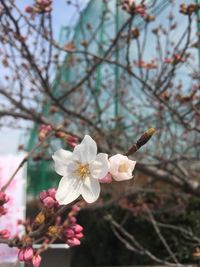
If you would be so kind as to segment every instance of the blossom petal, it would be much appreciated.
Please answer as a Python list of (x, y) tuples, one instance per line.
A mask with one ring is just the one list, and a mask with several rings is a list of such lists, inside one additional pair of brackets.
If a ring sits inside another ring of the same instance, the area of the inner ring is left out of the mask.
[(72, 159), (72, 152), (62, 149), (60, 149), (56, 151), (52, 156), (53, 159), (55, 163), (55, 170), (58, 174), (63, 176), (67, 174), (67, 165)]
[(92, 177), (96, 179), (100, 179), (104, 177), (105, 177), (108, 172), (109, 167), (108, 162), (108, 155), (104, 153), (99, 153), (96, 157), (95, 161), (91, 162), (89, 166), (90, 172)]
[(94, 161), (97, 153), (97, 146), (95, 142), (90, 136), (86, 135), (85, 136), (83, 140), (82, 140), (81, 144), (77, 145), (74, 149), (73, 154), (73, 158), (74, 160), (84, 164), (88, 164), (93, 161)]
[(81, 190), (82, 185), (82, 181), (81, 181), (78, 179), (71, 177), (64, 176), (61, 180), (58, 187), (56, 194), (56, 199), (60, 205), (65, 205), (70, 203), (79, 197)]
[(131, 172), (126, 172), (128, 173), (118, 173), (117, 175), (113, 175), (113, 179), (117, 181), (120, 181), (129, 180), (133, 178), (133, 176)]
[(130, 160), (129, 162), (131, 170), (133, 171), (135, 169), (136, 161), (134, 161)]
[(109, 158), (109, 162), (110, 162), (109, 166), (109, 170), (112, 176), (116, 176), (118, 174), (118, 170), (121, 160), (120, 156), (119, 158), (118, 155), (119, 154), (115, 155)]
[(85, 200), (86, 202), (90, 203), (94, 202), (98, 199), (100, 192), (100, 185), (97, 179), (94, 179), (90, 177), (86, 177), (83, 183), (81, 190), (81, 194)]

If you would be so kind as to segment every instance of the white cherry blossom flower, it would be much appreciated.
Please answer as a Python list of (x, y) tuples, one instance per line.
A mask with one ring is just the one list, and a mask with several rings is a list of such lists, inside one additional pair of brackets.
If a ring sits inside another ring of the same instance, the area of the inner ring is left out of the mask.
[(94, 140), (90, 136), (86, 135), (80, 144), (75, 147), (73, 152), (68, 151), (63, 149), (60, 149), (54, 153), (52, 157), (55, 162), (55, 170), (59, 175), (63, 176), (59, 184), (56, 195), (56, 198), (60, 205), (66, 204), (65, 205), (77, 199), (80, 195), (89, 203), (95, 202), (99, 196), (100, 192), (100, 188), (99, 179), (105, 177), (108, 172), (108, 155), (104, 153), (97, 154), (97, 146)]
[(114, 180), (119, 181), (128, 180), (132, 178), (134, 178), (133, 177), (132, 173), (135, 167), (136, 161), (131, 161), (133, 160), (128, 159), (128, 157), (120, 154), (117, 154), (109, 158), (110, 168), (109, 166), (109, 171), (111, 174)]

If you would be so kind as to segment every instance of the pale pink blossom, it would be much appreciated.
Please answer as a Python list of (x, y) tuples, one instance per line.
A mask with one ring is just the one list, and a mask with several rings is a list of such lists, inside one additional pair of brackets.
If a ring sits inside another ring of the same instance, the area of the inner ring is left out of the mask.
[(109, 158), (110, 168), (109, 166), (109, 171), (111, 174), (114, 180), (119, 181), (129, 180), (129, 179), (133, 178), (133, 174), (132, 173), (135, 167), (136, 161), (131, 161), (133, 160), (128, 159), (128, 157), (120, 154), (117, 154)]

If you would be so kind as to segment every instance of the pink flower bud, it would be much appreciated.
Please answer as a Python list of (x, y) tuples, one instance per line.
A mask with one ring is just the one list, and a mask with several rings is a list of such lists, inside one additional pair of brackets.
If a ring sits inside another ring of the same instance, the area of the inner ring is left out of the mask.
[(164, 61), (164, 63), (172, 63), (173, 60), (170, 58), (165, 58)]
[(111, 183), (112, 181), (112, 177), (110, 173), (109, 172), (106, 176), (100, 179), (99, 180), (100, 183)]
[(52, 126), (48, 124), (49, 125), (44, 124), (40, 127), (39, 131), (39, 135), (38, 136), (40, 141), (46, 140), (45, 139), (48, 133), (52, 130)]
[(48, 191), (48, 195), (53, 198), (55, 198), (56, 190), (55, 188), (50, 188)]
[(71, 224), (72, 224), (76, 223), (77, 219), (73, 216), (69, 216), (69, 218), (68, 219)]
[(49, 7), (45, 7), (44, 11), (47, 12), (51, 12), (52, 11), (52, 7), (48, 6)]
[(48, 196), (48, 198), (47, 196), (44, 200), (43, 198), (43, 203), (46, 208), (51, 208), (55, 205), (56, 201), (51, 197)]
[(4, 239), (8, 239), (10, 236), (10, 231), (7, 229), (3, 229), (5, 230), (1, 230), (0, 233), (0, 237)]
[(68, 239), (67, 244), (71, 247), (75, 246), (80, 245), (80, 240), (76, 238), (71, 238), (73, 239)]
[(40, 255), (39, 254), (35, 254), (32, 259), (32, 263), (34, 267), (39, 267), (42, 259)]
[(25, 12), (30, 13), (31, 13), (35, 10), (32, 8), (34, 7), (29, 6), (25, 7)]
[(71, 135), (67, 137), (67, 141), (68, 145), (72, 146), (70, 147), (75, 147), (78, 143), (78, 138), (72, 135)]
[(51, 1), (49, 0), (38, 0), (36, 1), (38, 4), (47, 5), (51, 4)]
[(40, 131), (43, 131), (48, 132), (52, 130), (52, 126), (49, 124), (43, 124), (42, 126), (41, 124)]
[(67, 143), (73, 148), (78, 145), (76, 144), (78, 143), (73, 142), (69, 142), (71, 143)]
[(24, 261), (24, 249), (20, 249), (18, 253), (18, 260), (20, 261)]
[(28, 248), (24, 248), (19, 250), (18, 255), (18, 257), (19, 261), (23, 261), (27, 263), (30, 263), (31, 259), (32, 261), (33, 255), (34, 253), (32, 248), (30, 247)]
[(0, 216), (5, 215), (7, 213), (7, 209), (6, 209), (2, 206), (0, 206)]
[(72, 207), (72, 211), (76, 212), (80, 211), (80, 207), (76, 205), (73, 205)]
[(2, 205), (8, 202), (9, 201), (9, 197), (3, 192), (0, 192), (0, 205)]
[(143, 7), (139, 5), (139, 6), (136, 7), (136, 12), (140, 14), (141, 16), (145, 16), (146, 12), (144, 8), (145, 7)]
[(48, 195), (46, 191), (44, 190), (42, 191), (41, 191), (40, 195), (40, 199), (41, 201), (47, 197)]
[(58, 216), (56, 219), (56, 225), (60, 225), (61, 221), (61, 216)]
[(33, 248), (31, 247), (29, 247), (24, 250), (24, 254), (23, 258), (24, 256), (24, 261), (26, 262), (30, 262), (32, 260), (34, 253)]
[(74, 230), (76, 234), (77, 234), (83, 231), (83, 227), (81, 225), (77, 224), (75, 225), (74, 225), (72, 229)]
[(5, 197), (5, 203), (7, 203), (10, 199), (6, 194)]
[(84, 238), (82, 237), (84, 236), (82, 232), (78, 233), (74, 236), (78, 239)]
[(76, 142), (77, 143), (78, 142), (78, 138), (72, 135), (70, 135), (69, 137), (68, 135), (67, 141), (70, 142)]
[(66, 237), (70, 239), (71, 237), (72, 239), (75, 235), (75, 232), (71, 229), (68, 229), (64, 232)]

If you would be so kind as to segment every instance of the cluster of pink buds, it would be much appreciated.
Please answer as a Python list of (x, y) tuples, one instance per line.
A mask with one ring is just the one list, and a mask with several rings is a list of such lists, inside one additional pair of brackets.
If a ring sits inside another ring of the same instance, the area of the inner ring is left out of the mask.
[(48, 133), (52, 131), (52, 126), (48, 124), (43, 124), (40, 128), (38, 136), (38, 139), (41, 141), (45, 140), (46, 137)]
[(52, 189), (46, 190), (48, 191), (44, 190), (40, 193), (40, 199), (45, 208), (49, 208), (47, 209), (53, 208), (57, 208), (59, 205), (55, 197), (56, 191), (56, 189), (54, 188), (50, 188)]
[(67, 144), (71, 147), (74, 148), (78, 143), (78, 138), (75, 136), (70, 134), (66, 134), (66, 133), (61, 131), (57, 131), (55, 134), (56, 137), (59, 138), (64, 139)]
[(8, 239), (10, 236), (10, 231), (7, 229), (3, 229), (5, 230), (1, 230), (0, 233), (0, 238), (4, 239)]
[(143, 17), (146, 15), (145, 5), (143, 4), (136, 5), (135, 1), (133, 0), (123, 0), (122, 5), (122, 9), (131, 14), (138, 14)]
[[(40, 199), (44, 206), (38, 214), (34, 220), (33, 224), (30, 223), (30, 221), (19, 221), (19, 225), (20, 224), (24, 225), (26, 230), (26, 234), (22, 236), (22, 238), (18, 239), (18, 246), (19, 250), (18, 255), (18, 260), (27, 264), (31, 264), (35, 267), (39, 267), (42, 259), (41, 257), (41, 253), (46, 250), (48, 246), (52, 243), (58, 238), (63, 240), (71, 247), (75, 246), (80, 245), (80, 240), (83, 236), (83, 227), (77, 223), (76, 217), (81, 208), (85, 205), (85, 202), (80, 202), (73, 205), (64, 222), (62, 222), (62, 218), (60, 216), (56, 215), (57, 209), (59, 205), (55, 198), (56, 192), (55, 188), (52, 188), (48, 190), (43, 190), (40, 194)], [(33, 249), (32, 245), (34, 242), (34, 236), (30, 237), (29, 233), (32, 231), (36, 231), (43, 223), (44, 227), (46, 222), (51, 223), (44, 230), (41, 234), (44, 238), (43, 242), (39, 249)], [(1, 231), (0, 233), (0, 237), (8, 238), (8, 233)]]
[(0, 192), (0, 216), (5, 215), (7, 213), (7, 209), (2, 205), (6, 204), (9, 200), (9, 198), (4, 192)]
[(77, 224), (77, 220), (75, 216), (74, 215), (78, 213), (80, 209), (80, 207), (76, 204), (72, 206), (72, 210), (71, 211), (68, 215), (67, 223), (65, 224), (64, 225), (62, 229), (60, 234), (60, 238), (65, 242), (71, 247), (75, 246), (80, 245), (81, 242), (80, 241), (83, 237), (83, 228), (81, 225)]
[(64, 241), (71, 247), (75, 246), (80, 245), (80, 240), (83, 236), (82, 230), (83, 232), (83, 227), (81, 225), (74, 223), (72, 223), (66, 227), (63, 227), (61, 234), (61, 239)]
[(48, 13), (52, 11), (52, 0), (35, 0), (35, 4), (32, 6), (27, 6), (25, 9), (26, 12), (29, 13), (33, 14), (38, 13)]
[(35, 251), (34, 251), (32, 247), (25, 247), (27, 248), (23, 248), (19, 250), (18, 256), (18, 260), (27, 264), (31, 264), (31, 262), (34, 267), (39, 267), (41, 262), (41, 256)]
[(155, 60), (153, 58), (150, 62), (146, 62), (142, 60), (135, 62), (135, 65), (140, 68), (149, 69), (153, 69), (157, 68), (157, 64)]
[(186, 58), (183, 58), (181, 55), (178, 54), (174, 55), (174, 56), (170, 58), (166, 58), (164, 59), (164, 63), (169, 64), (176, 64), (180, 62), (184, 63), (186, 60)]

